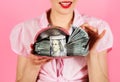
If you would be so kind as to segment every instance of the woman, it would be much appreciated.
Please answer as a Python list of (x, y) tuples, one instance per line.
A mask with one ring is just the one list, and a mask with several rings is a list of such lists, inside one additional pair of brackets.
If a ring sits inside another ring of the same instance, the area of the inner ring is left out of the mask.
[[(50, 0), (52, 5), (50, 10), (42, 14), (40, 18), (38, 18), (19, 24), (15, 27), (11, 34), (11, 41), (12, 49), (18, 54), (17, 71), (16, 82), (65, 82), (109, 82), (108, 78), (107, 67), (106, 59), (108, 48), (109, 50), (112, 46), (112, 36), (111, 31), (107, 23), (99, 19), (98, 19), (91, 17), (83, 16), (80, 14), (75, 10), (74, 9), (76, 4), (78, 0)], [(47, 27), (48, 25), (59, 26), (64, 28), (69, 31), (70, 34), (72, 31), (71, 26), (79, 27), (80, 25), (84, 30), (89, 31), (88, 29), (92, 30), (96, 35), (97, 33), (97, 40), (93, 40), (92, 45), (92, 46), (87, 57), (80, 57), (82, 56), (62, 58), (57, 60), (53, 58), (49, 57), (39, 56), (34, 56), (36, 55), (30, 53), (31, 49), (30, 46), (34, 41), (34, 37), (37, 32), (43, 28)]]

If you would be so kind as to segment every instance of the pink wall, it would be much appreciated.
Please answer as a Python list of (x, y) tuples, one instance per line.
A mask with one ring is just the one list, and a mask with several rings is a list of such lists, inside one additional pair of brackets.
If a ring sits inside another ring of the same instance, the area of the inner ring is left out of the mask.
[[(15, 80), (15, 76), (16, 64), (17, 56), (12, 52), (10, 48), (9, 37), (10, 32), (13, 27), (14, 26), (20, 22), (33, 18), (40, 15), (45, 9), (49, 8), (50, 5), (48, 4), (49, 0), (0, 0), (0, 29), (1, 27), (0, 34), (0, 51), (1, 55), (0, 60), (0, 82), (14, 82)], [(105, 20), (110, 24), (114, 37), (114, 44), (113, 49), (111, 52), (108, 56), (109, 70), (110, 82), (120, 82), (120, 66), (118, 66), (120, 61), (120, 54), (118, 54), (118, 52), (120, 49), (120, 37), (119, 39), (120, 33), (118, 25), (120, 20), (120, 4), (119, 6), (120, 1), (118, 0), (79, 0), (79, 2), (77, 6), (78, 10), (82, 13), (95, 16), (101, 18)]]

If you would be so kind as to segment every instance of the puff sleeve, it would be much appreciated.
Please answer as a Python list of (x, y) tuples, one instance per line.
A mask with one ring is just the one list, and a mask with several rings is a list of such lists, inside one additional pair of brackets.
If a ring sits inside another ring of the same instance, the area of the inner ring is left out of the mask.
[(113, 45), (113, 35), (109, 25), (106, 21), (100, 20), (97, 26), (98, 28), (99, 35), (105, 28), (106, 32), (104, 36), (99, 42), (97, 46), (97, 49), (99, 52), (105, 50), (111, 50)]
[(111, 50), (113, 45), (113, 37), (112, 32), (108, 23), (107, 22), (100, 19), (99, 19), (92, 17), (88, 19), (87, 20), (87, 21), (90, 26), (94, 26), (93, 27), (98, 29), (98, 33), (100, 34), (104, 31), (102, 30), (106, 30), (106, 32), (102, 39), (99, 41), (97, 47), (96, 46), (97, 51), (100, 51), (98, 52), (105, 50)]
[(21, 24), (19, 24), (15, 26), (12, 30), (10, 34), (10, 41), (11, 47), (14, 52), (19, 55), (23, 55), (26, 56), (27, 54), (27, 52), (24, 46), (23, 41), (23, 37), (22, 39), (23, 33), (23, 25)]

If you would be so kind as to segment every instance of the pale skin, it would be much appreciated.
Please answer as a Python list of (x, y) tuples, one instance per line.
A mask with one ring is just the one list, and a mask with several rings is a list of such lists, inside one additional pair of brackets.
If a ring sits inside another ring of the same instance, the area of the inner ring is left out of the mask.
[[(88, 70), (89, 82), (109, 82), (108, 77), (107, 65), (106, 58), (107, 54), (107, 50), (106, 50), (99, 52), (96, 50), (96, 47), (99, 41), (103, 36), (104, 38), (105, 30), (100, 34), (99, 33), (98, 37), (97, 41), (95, 41), (91, 49), (90, 50), (89, 55), (86, 57), (87, 59)], [(36, 82), (36, 79), (40, 71), (41, 66), (48, 62), (52, 60), (52, 58), (48, 57), (38, 56), (31, 54), (27, 57), (21, 56), (22, 54), (18, 56), (17, 67), (17, 69), (16, 82)], [(64, 27), (65, 29), (69, 30), (71, 22), (71, 20), (73, 16), (73, 10), (78, 0), (69, 0), (73, 2), (72, 3), (71, 7), (67, 9), (63, 9), (58, 3), (61, 1), (66, 1), (64, 0), (50, 0), (52, 5), (51, 8), (50, 18), (53, 25), (56, 26)], [(83, 26), (82, 24), (83, 29), (85, 29), (85, 31), (88, 27), (89, 28), (95, 32), (96, 33), (97, 33), (97, 29), (96, 29), (88, 24), (84, 24)], [(63, 18), (65, 19), (60, 19)]]

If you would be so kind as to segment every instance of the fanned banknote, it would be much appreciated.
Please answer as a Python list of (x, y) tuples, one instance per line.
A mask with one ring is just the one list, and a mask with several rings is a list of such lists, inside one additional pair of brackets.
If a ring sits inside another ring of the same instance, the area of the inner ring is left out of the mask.
[(86, 56), (87, 55), (89, 50), (89, 46), (88, 41), (89, 41), (89, 37), (87, 33), (88, 32), (86, 32), (80, 27), (73, 27), (73, 31), (71, 35), (69, 37), (68, 41), (66, 45), (67, 49), (67, 53), (69, 53), (66, 55), (77, 55)]

